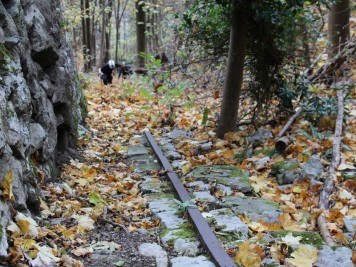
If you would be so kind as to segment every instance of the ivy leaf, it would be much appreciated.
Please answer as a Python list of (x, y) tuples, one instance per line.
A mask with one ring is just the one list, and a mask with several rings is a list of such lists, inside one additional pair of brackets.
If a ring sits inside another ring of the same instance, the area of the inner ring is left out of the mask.
[(114, 265), (120, 267), (124, 266), (125, 262), (126, 261), (118, 261), (114, 263)]
[(92, 192), (92, 193), (89, 194), (89, 203), (94, 204), (96, 206), (102, 207), (103, 206), (107, 203), (103, 200), (96, 194)]

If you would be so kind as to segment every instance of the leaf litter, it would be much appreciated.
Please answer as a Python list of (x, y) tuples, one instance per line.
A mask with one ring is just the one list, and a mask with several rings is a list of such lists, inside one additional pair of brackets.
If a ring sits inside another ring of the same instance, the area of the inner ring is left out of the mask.
[[(264, 245), (258, 243), (266, 232), (273, 230), (310, 231), (317, 231), (316, 218), (321, 211), (327, 214), (328, 226), (334, 238), (341, 244), (349, 246), (355, 245), (355, 235), (351, 243), (344, 235), (344, 218), (356, 218), (355, 180), (344, 181), (342, 172), (355, 169), (355, 132), (352, 127), (348, 128), (344, 140), (348, 148), (342, 152), (342, 163), (335, 178), (337, 186), (332, 196), (334, 205), (330, 211), (322, 211), (318, 209), (318, 189), (310, 191), (307, 182), (296, 184), (291, 187), (281, 188), (270, 175), (271, 167), (275, 162), (292, 158), (304, 164), (313, 153), (323, 154), (330, 148), (330, 139), (307, 138), (299, 130), (305, 130), (307, 123), (303, 118), (293, 125), (290, 131), (294, 136), (294, 141), (283, 156), (273, 156), (264, 168), (256, 168), (255, 163), (263, 156), (255, 155), (237, 161), (235, 155), (245, 152), (249, 145), (247, 139), (254, 131), (253, 127), (245, 126), (237, 132), (228, 134), (225, 140), (217, 139), (214, 132), (216, 121), (210, 114), (218, 112), (220, 99), (210, 92), (189, 90), (189, 99), (181, 96), (171, 99), (175, 104), (173, 120), (168, 125), (166, 119), (172, 111), (167, 103), (161, 103), (159, 94), (143, 95), (136, 91), (129, 95), (124, 88), (135, 87), (135, 81), (127, 80), (125, 86), (116, 83), (108, 87), (100, 85), (98, 81), (92, 82), (85, 93), (88, 104), (87, 133), (81, 134), (79, 140), (80, 158), (72, 160), (61, 168), (60, 182), (42, 184), (41, 225), (19, 213), (8, 229), (12, 239), (10, 259), (14, 264), (20, 262), (25, 266), (44, 266), (52, 264), (59, 264), (63, 266), (129, 266), (155, 266), (155, 259), (139, 256), (136, 247), (143, 242), (160, 242), (156, 229), (160, 222), (154, 218), (147, 207), (147, 200), (141, 193), (138, 186), (143, 179), (125, 160), (130, 138), (148, 129), (159, 137), (160, 133), (178, 128), (193, 132), (195, 141), (184, 139), (176, 141), (176, 148), (184, 157), (186, 164), (182, 167), (180, 175), (187, 173), (195, 166), (221, 164), (240, 167), (250, 173), (250, 181), (257, 196), (277, 202), (283, 208), (283, 213), (279, 217), (280, 223), (270, 224), (263, 221), (253, 222), (241, 217), (248, 225), (250, 230), (250, 238), (228, 252), (241, 266), (257, 266), (268, 256), (283, 264), (287, 263), (293, 266), (311, 266), (316, 261), (318, 252), (315, 248), (305, 245), (300, 245), (300, 238), (288, 234), (276, 243)], [(2, 185), (4, 199), (12, 199), (11, 178), (13, 174), (8, 173)], [(197, 149), (199, 143), (212, 141), (212, 150), (202, 152)], [(274, 142), (272, 137), (254, 150), (270, 149)], [(200, 100), (204, 96), (204, 101), (196, 101), (194, 105), (187, 106), (182, 103), (195, 98)], [(355, 125), (356, 115), (351, 113), (348, 125)], [(278, 133), (282, 126), (282, 122), (274, 128), (269, 129), (274, 133)], [(143, 235), (139, 231), (150, 231)], [(287, 249), (294, 246), (298, 248), (291, 250)], [(329, 163), (324, 160), (324, 167)]]

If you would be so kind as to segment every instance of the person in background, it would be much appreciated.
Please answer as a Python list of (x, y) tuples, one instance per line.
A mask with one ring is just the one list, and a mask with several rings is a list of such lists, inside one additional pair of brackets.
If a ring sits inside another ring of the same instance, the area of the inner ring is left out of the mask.
[(113, 60), (109, 60), (108, 63), (104, 64), (100, 69), (100, 78), (103, 82), (105, 86), (106, 85), (112, 84), (113, 77), (112, 74), (116, 66), (117, 68), (118, 66)]
[(125, 79), (134, 72), (132, 71), (131, 66), (128, 65), (124, 62), (119, 62), (117, 63), (116, 63), (118, 67), (118, 78), (123, 77), (121, 78)]

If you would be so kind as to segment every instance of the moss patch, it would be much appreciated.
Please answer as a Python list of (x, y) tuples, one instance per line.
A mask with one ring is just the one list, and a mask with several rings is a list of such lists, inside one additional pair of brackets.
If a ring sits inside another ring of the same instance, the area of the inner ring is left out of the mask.
[(299, 169), (300, 166), (299, 165), (298, 161), (294, 160), (286, 160), (284, 161), (276, 162), (272, 167), (271, 175), (275, 175), (286, 172), (287, 171), (291, 171)]
[(260, 150), (255, 150), (253, 154), (255, 155), (262, 154), (268, 156), (273, 156), (275, 153), (275, 149), (258, 149)]
[(163, 193), (157, 193), (149, 194), (148, 197), (150, 199), (163, 199), (165, 198), (170, 199), (174, 199), (176, 196), (174, 194), (170, 193), (165, 193), (161, 192)]
[(274, 231), (270, 232), (273, 237), (278, 238), (282, 238), (289, 234), (291, 234), (295, 237), (301, 237), (300, 243), (302, 244), (306, 244), (311, 245), (319, 249), (322, 249), (323, 245), (325, 245), (325, 243), (319, 234), (315, 232), (306, 231), (306, 232), (289, 231), (285, 230), (280, 230), (282, 231)]
[(343, 172), (342, 175), (345, 180), (352, 180), (356, 181), (356, 172)]

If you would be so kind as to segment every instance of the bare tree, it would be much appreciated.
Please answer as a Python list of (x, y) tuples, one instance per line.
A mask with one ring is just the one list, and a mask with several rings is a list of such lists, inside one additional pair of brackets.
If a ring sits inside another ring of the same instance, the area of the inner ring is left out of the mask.
[(137, 64), (138, 68), (144, 68), (145, 66), (145, 58), (141, 55), (146, 53), (146, 33), (145, 35), (146, 29), (146, 15), (144, 10), (145, 2), (143, 1), (136, 1), (136, 25), (137, 45), (137, 54), (138, 52), (137, 59)]
[(239, 4), (238, 1), (232, 0), (232, 18), (230, 34), (230, 43), (227, 66), (227, 70), (223, 90), (223, 96), (219, 121), (217, 131), (217, 135), (220, 139), (224, 137), (225, 133), (236, 130), (237, 117), (238, 113), (240, 93), (242, 88), (244, 64), (247, 40), (247, 29), (248, 27), (246, 15), (245, 4)]
[(335, 55), (340, 51), (341, 51), (350, 35), (349, 18), (350, 20), (350, 11), (349, 0), (341, 0), (332, 5), (328, 15), (329, 19), (328, 24), (328, 34), (329, 40), (331, 45), (329, 51), (329, 58), (331, 58)]

